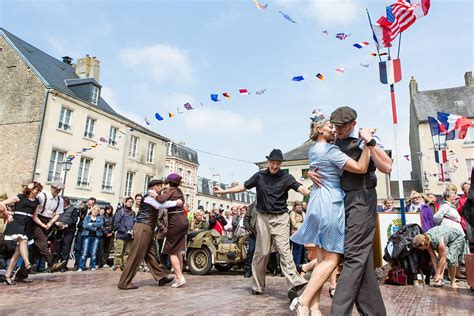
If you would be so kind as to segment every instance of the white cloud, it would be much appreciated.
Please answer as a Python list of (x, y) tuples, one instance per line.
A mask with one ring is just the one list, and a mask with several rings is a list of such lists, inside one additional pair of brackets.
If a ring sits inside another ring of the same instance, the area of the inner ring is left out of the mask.
[(122, 61), (129, 66), (134, 68), (139, 72), (144, 72), (150, 74), (157, 82), (166, 82), (171, 81), (180, 83), (184, 82), (188, 83), (192, 81), (192, 68), (190, 59), (187, 51), (178, 48), (167, 44), (157, 44), (153, 46), (137, 48), (128, 48), (121, 51), (119, 55)]
[(216, 136), (220, 139), (244, 139), (247, 137), (257, 138), (263, 135), (263, 124), (261, 119), (245, 117), (235, 112), (207, 107), (203, 107), (198, 110), (187, 112), (184, 118), (185, 127), (190, 131), (203, 133), (203, 136)]
[[(362, 12), (357, 0), (313, 0), (307, 1), (281, 0), (273, 2), (283, 9), (288, 10), (294, 10), (295, 14), (305, 15), (314, 19), (321, 24), (328, 25), (347, 25), (357, 20)], [(292, 16), (292, 12), (286, 12)]]
[(53, 55), (57, 55), (59, 57), (65, 56), (69, 56), (76, 59), (79, 57), (82, 57), (76, 49), (72, 48), (73, 45), (66, 40), (62, 38), (56, 36), (50, 35), (47, 40), (48, 40), (49, 45), (51, 46), (54, 51)]
[(323, 24), (337, 24), (346, 25), (351, 23), (357, 20), (360, 15), (361, 9), (358, 4), (356, 0), (313, 0), (305, 11), (308, 15), (315, 18)]

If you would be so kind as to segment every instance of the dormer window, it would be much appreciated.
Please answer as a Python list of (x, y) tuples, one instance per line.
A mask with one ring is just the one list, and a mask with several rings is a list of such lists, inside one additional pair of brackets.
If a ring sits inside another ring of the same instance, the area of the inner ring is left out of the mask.
[(96, 105), (98, 105), (99, 97), (99, 88), (93, 85), (92, 84), (91, 93), (91, 102)]

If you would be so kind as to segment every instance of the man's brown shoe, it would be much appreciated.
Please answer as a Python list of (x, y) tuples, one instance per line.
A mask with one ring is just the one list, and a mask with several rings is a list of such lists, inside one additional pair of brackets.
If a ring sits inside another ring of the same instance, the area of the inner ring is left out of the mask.
[(132, 283), (129, 284), (129, 285), (125, 287), (119, 286), (118, 287), (119, 289), (124, 290), (131, 290), (140, 288)]

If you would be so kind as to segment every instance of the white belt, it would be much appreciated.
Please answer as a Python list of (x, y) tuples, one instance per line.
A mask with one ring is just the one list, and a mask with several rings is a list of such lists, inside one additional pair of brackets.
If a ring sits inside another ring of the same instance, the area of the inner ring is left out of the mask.
[(22, 212), (15, 212), (14, 215), (22, 215), (26, 216), (33, 217), (33, 215), (28, 213)]

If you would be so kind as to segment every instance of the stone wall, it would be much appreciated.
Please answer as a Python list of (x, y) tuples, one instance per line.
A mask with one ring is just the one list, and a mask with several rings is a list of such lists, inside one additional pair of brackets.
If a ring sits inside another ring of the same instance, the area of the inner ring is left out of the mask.
[(2, 36), (0, 36), (0, 153), (0, 193), (6, 193), (10, 196), (19, 192), (22, 182), (32, 180), (37, 147), (45, 94), (45, 87), (36, 75)]

